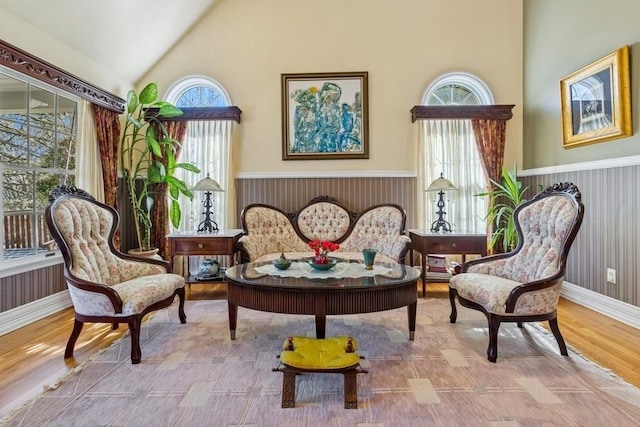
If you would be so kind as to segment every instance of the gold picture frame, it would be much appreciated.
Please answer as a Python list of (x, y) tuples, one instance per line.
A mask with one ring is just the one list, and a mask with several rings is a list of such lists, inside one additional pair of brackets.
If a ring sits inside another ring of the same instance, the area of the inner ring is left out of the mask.
[(629, 47), (625, 46), (567, 76), (560, 81), (562, 114), (563, 138), (563, 148), (571, 148), (611, 140), (632, 135), (631, 102), (629, 66)]
[(368, 72), (330, 72), (326, 73), (281, 74), (282, 96), (282, 160), (369, 159), (368, 106)]

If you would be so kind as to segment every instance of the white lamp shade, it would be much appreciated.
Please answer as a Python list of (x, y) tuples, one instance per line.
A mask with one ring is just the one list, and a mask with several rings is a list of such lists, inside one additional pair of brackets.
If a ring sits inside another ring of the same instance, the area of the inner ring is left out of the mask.
[(439, 191), (452, 190), (456, 190), (457, 188), (452, 182), (445, 178), (441, 175), (441, 176), (433, 181), (425, 191)]
[(200, 180), (191, 190), (198, 191), (221, 192), (225, 192), (218, 183), (218, 182), (208, 176)]

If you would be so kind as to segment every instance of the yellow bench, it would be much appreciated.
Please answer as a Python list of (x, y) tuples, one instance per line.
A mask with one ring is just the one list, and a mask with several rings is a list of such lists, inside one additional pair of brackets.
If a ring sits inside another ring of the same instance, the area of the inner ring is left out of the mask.
[(283, 344), (283, 350), (279, 356), (280, 364), (274, 371), (283, 372), (282, 403), (282, 408), (295, 408), (295, 378), (297, 374), (306, 373), (342, 373), (344, 377), (344, 409), (357, 409), (357, 383), (356, 374), (369, 372), (361, 368), (359, 361), (361, 357), (356, 353), (357, 347), (357, 341), (351, 337), (343, 336), (339, 337), (321, 339), (302, 337), (288, 337)]

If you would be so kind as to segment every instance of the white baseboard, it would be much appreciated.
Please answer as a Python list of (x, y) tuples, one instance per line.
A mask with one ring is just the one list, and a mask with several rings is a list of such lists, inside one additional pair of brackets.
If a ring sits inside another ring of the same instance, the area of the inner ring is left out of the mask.
[(66, 290), (41, 299), (28, 303), (7, 311), (0, 313), (0, 336), (20, 328), (73, 305), (72, 304), (68, 290)]
[(629, 304), (601, 294), (586, 289), (568, 282), (564, 282), (562, 287), (561, 296), (571, 301), (621, 322), (640, 329), (640, 307)]

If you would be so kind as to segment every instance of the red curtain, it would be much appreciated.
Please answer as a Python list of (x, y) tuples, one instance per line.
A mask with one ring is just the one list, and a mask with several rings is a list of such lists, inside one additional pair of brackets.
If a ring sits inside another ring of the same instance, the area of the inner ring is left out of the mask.
[(506, 130), (506, 121), (493, 119), (472, 119), (471, 121), (480, 158), (487, 182), (488, 189), (492, 189), (489, 179), (499, 182), (501, 178), (501, 171), (504, 159), (504, 154)]
[[(501, 171), (504, 159), (504, 151), (506, 135), (506, 121), (495, 119), (471, 119), (476, 143), (484, 173), (487, 180), (487, 191), (493, 190), (493, 186), (489, 179), (500, 182), (501, 178)], [(487, 224), (487, 235), (492, 236), (495, 227), (495, 223)]]
[(118, 113), (114, 111), (92, 103), (92, 107), (94, 112), (98, 143), (101, 157), (105, 199), (106, 204), (111, 206), (117, 208), (117, 182), (119, 142), (121, 126)]
[[(166, 184), (160, 184), (156, 186), (156, 194), (155, 201), (152, 208), (152, 216), (151, 245), (158, 248), (160, 255), (164, 258), (168, 251), (167, 240), (165, 237), (170, 231), (169, 225), (168, 206), (167, 195), (168, 197), (168, 189)], [(187, 121), (162, 121), (168, 136), (182, 142), (186, 133)], [(181, 150), (181, 143), (177, 147), (175, 154), (176, 159), (178, 158)], [(162, 159), (166, 167), (166, 158)], [(158, 132), (159, 138), (162, 133)]]

